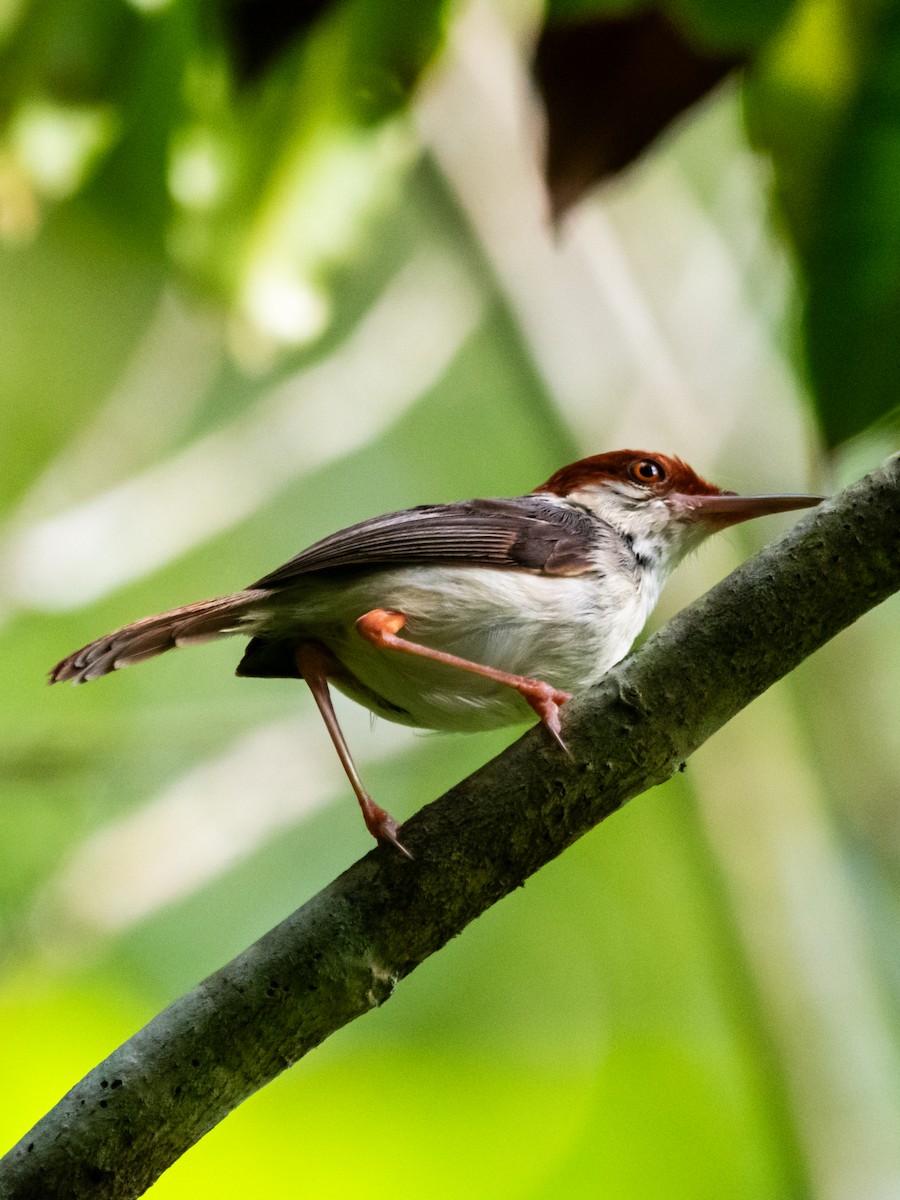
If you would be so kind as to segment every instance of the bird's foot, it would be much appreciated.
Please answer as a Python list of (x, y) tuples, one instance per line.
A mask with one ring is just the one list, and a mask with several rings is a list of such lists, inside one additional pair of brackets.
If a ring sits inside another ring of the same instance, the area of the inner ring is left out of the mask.
[(537, 680), (525, 680), (517, 689), (538, 716), (541, 722), (547, 729), (564, 752), (569, 758), (573, 757), (561, 734), (561, 727), (559, 711), (562, 705), (572, 698), (571, 694), (556, 688), (545, 682)]
[(413, 856), (399, 839), (398, 834), (401, 825), (392, 816), (379, 806), (370, 800), (370, 805), (362, 811), (368, 830), (377, 841), (390, 843), (411, 861)]

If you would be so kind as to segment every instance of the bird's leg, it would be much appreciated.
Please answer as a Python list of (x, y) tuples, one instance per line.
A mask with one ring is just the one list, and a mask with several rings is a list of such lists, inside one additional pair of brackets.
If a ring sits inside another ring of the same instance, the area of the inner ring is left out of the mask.
[(545, 682), (510, 673), (465, 659), (458, 656), (410, 641), (396, 635), (406, 623), (405, 614), (394, 610), (375, 609), (365, 614), (356, 621), (356, 628), (363, 637), (374, 645), (423, 657), (468, 671), (511, 687), (517, 691), (530, 706), (566, 754), (572, 756), (561, 735), (559, 712), (561, 705), (571, 698), (571, 694), (555, 688)]
[(413, 857), (398, 839), (399, 824), (391, 815), (375, 803), (361, 781), (333, 708), (327, 681), (329, 670), (334, 664), (331, 654), (323, 645), (315, 642), (301, 642), (295, 647), (294, 656), (300, 674), (309, 687), (332, 741), (359, 803), (367, 829), (379, 841), (388, 841), (409, 858)]

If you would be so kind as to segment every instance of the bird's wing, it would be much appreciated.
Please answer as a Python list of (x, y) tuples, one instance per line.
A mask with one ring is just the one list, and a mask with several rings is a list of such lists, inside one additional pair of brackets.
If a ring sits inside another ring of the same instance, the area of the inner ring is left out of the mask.
[(254, 589), (278, 589), (290, 586), (309, 573), (352, 567), (382, 565), (443, 564), (451, 563), (529, 571), (553, 575), (579, 575), (595, 570), (595, 553), (599, 540), (615, 536), (612, 530), (585, 511), (542, 496), (531, 495), (513, 499), (486, 499), (420, 507), (376, 517), (340, 531), (312, 545), (291, 560), (250, 586)]

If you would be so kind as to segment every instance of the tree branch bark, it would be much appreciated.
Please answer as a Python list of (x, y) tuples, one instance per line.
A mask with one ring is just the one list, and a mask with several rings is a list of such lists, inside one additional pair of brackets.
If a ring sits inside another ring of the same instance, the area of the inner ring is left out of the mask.
[(900, 588), (900, 454), (819, 508), (671, 621), (596, 688), (566, 705), (564, 732), (575, 759), (569, 762), (537, 728), (493, 761), (413, 817), (402, 829), (413, 863), (386, 847), (374, 850), (246, 951), (165, 1010), (85, 1077), (0, 1162), (1, 1200), (55, 1197), (135, 1197), (240, 1102), (345, 1024), (387, 1000), (397, 983), (475, 918), (633, 796), (667, 779), (707, 738), (749, 702), (850, 623)]

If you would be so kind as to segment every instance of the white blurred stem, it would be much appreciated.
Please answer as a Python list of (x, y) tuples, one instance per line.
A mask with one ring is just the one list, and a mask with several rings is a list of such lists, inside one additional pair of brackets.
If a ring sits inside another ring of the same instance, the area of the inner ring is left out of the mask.
[(179, 453), (55, 515), (37, 520), (13, 519), (0, 546), (0, 572), (7, 605), (59, 611), (84, 605), (162, 566), (252, 514), (297, 477), (360, 448), (383, 432), (439, 379), (482, 317), (482, 299), (464, 269), (445, 254), (424, 251), (400, 269), (343, 344), (330, 356), (269, 389), (249, 414), (194, 442)]

